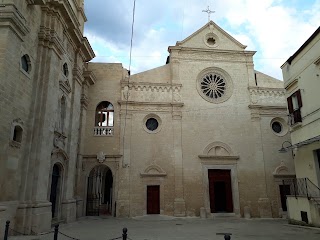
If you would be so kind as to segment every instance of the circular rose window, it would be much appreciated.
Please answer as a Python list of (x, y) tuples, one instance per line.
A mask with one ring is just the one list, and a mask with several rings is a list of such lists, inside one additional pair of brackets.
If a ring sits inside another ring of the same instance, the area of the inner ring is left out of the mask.
[(201, 81), (200, 83), (202, 92), (207, 96), (210, 98), (216, 99), (222, 97), (225, 93), (225, 89), (226, 85), (225, 81), (222, 76), (219, 75), (214, 73), (209, 73), (204, 76), (203, 76)]
[(199, 75), (197, 87), (199, 94), (206, 100), (210, 102), (217, 103), (223, 102), (227, 100), (231, 95), (232, 91), (232, 83), (229, 76), (225, 73), (224, 73), (217, 71), (210, 71), (210, 70), (201, 74), (201, 72)]

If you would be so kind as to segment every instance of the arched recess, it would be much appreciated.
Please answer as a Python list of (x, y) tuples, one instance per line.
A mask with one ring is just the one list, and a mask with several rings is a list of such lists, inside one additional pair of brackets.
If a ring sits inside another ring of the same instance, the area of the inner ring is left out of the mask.
[(62, 217), (62, 203), (66, 197), (65, 194), (66, 191), (64, 183), (68, 176), (68, 156), (64, 150), (55, 147), (51, 154), (51, 166), (49, 184), (48, 198), (52, 205), (52, 219), (55, 221), (60, 221)]
[(226, 144), (222, 142), (214, 142), (209, 144), (205, 147), (205, 148), (203, 152), (204, 155), (224, 156), (228, 156), (233, 155), (231, 148)]
[(90, 172), (87, 180), (86, 209), (86, 215), (88, 216), (111, 215), (113, 215), (114, 209), (114, 179), (112, 171), (108, 166), (104, 165), (98, 165), (93, 168)]
[(63, 166), (59, 163), (55, 163), (52, 168), (51, 171), (51, 175), (50, 194), (49, 201), (50, 201), (52, 205), (51, 207), (52, 219), (55, 219), (57, 222), (61, 217), (61, 208), (63, 188), (63, 175), (64, 171), (63, 170)]

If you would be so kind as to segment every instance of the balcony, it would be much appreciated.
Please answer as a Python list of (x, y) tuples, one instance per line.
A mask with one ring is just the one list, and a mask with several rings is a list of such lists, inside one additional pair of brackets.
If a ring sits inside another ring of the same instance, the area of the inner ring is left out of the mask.
[(94, 136), (113, 136), (114, 134), (114, 128), (112, 127), (103, 127), (98, 126), (94, 127)]
[(301, 123), (302, 121), (301, 113), (300, 109), (298, 109), (294, 111), (290, 114), (289, 115), (288, 121), (290, 126), (292, 126), (296, 124), (297, 123)]

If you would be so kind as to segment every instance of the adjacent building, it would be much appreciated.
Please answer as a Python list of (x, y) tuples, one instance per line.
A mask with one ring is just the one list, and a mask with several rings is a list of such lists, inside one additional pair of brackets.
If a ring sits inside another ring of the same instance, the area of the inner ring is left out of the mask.
[(318, 28), (306, 42), (282, 65), (282, 69), (286, 93), (289, 116), (288, 123), (289, 121), (291, 136), (291, 143), (285, 143), (282, 148), (293, 152), (297, 180), (290, 182), (291, 188), (288, 199), (290, 220), (303, 221), (307, 223), (320, 226), (320, 98), (319, 94), (320, 84), (320, 28)]

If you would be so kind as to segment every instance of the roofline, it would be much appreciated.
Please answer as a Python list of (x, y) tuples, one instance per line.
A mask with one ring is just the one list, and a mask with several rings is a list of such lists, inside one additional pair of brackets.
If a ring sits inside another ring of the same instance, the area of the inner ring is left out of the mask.
[(318, 28), (309, 38), (293, 55), (284, 63), (288, 63), (291, 64), (293, 60), (297, 57), (298, 54), (302, 52), (307, 45), (320, 33), (320, 27), (318, 27)]

